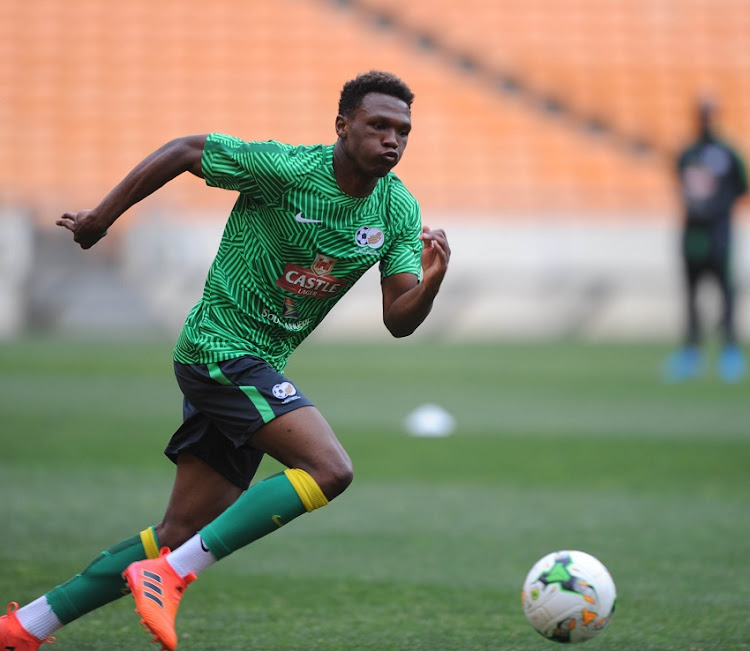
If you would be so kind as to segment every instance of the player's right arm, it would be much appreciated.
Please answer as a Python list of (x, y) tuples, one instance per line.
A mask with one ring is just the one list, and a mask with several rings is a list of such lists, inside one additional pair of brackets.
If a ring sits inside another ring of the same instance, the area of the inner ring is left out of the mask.
[(57, 220), (56, 224), (71, 231), (75, 242), (84, 249), (88, 249), (105, 236), (109, 227), (128, 209), (154, 192), (173, 179), (185, 172), (189, 172), (203, 179), (201, 162), (207, 135), (195, 135), (173, 139), (148, 156), (129, 172), (121, 182), (107, 194), (95, 209), (72, 212), (66, 212)]

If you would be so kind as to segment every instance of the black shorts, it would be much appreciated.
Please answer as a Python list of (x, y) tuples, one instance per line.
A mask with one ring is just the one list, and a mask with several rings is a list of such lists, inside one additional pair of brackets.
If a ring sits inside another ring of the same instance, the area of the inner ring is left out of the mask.
[(253, 433), (276, 417), (312, 403), (287, 378), (261, 359), (249, 355), (216, 363), (191, 365), (174, 362), (174, 368), (177, 381), (184, 396), (182, 424), (173, 436), (165, 450), (166, 455), (175, 463), (180, 452), (188, 452), (198, 457), (234, 484), (247, 490), (264, 454), (253, 448), (250, 442)]
[(703, 276), (712, 275), (723, 285), (729, 285), (731, 281), (731, 261), (729, 240), (719, 234), (713, 233), (706, 229), (686, 228), (683, 233), (682, 246), (683, 261), (685, 274), (690, 284), (694, 285)]

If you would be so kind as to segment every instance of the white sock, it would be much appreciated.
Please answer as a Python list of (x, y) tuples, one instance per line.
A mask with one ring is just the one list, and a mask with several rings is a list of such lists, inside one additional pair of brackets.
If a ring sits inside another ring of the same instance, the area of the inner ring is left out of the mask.
[(196, 534), (189, 540), (166, 556), (167, 561), (177, 573), (180, 577), (184, 577), (193, 572), (196, 576), (217, 561), (213, 555), (205, 546), (199, 534)]
[(29, 604), (19, 609), (16, 613), (19, 621), (24, 628), (38, 639), (42, 640), (63, 626), (62, 622), (58, 618), (52, 610), (47, 601), (46, 597), (42, 596)]

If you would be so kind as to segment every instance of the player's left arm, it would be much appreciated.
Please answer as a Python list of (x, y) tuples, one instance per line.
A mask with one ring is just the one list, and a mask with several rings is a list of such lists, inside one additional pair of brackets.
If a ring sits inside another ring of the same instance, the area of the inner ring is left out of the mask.
[(743, 158), (735, 152), (734, 156), (736, 164), (737, 174), (737, 198), (741, 197), (748, 192), (748, 180), (747, 169)]
[(423, 246), (421, 258), (422, 274), (422, 282), (412, 273), (399, 273), (384, 278), (381, 284), (383, 303), (383, 322), (394, 337), (404, 337), (413, 333), (423, 322), (431, 311), (434, 300), (437, 295), (448, 268), (451, 252), (445, 232), (441, 229), (432, 230), (424, 226), (420, 236)]

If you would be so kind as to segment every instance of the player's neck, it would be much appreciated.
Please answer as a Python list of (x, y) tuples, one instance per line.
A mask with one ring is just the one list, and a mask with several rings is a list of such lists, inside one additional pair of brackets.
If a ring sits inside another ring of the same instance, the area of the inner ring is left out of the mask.
[(333, 170), (335, 179), (340, 190), (351, 197), (358, 198), (364, 198), (370, 195), (377, 185), (379, 178), (364, 174), (356, 168), (352, 160), (338, 141), (334, 147), (333, 158)]
[(715, 142), (716, 138), (714, 130), (710, 128), (704, 128), (699, 135), (699, 140), (702, 142)]

